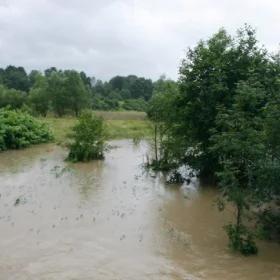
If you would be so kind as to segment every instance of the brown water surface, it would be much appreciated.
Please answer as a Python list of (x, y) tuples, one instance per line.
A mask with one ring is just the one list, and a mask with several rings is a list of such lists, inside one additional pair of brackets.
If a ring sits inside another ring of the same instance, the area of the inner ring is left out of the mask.
[(195, 182), (188, 186), (166, 186), (161, 176), (149, 176), (141, 166), (148, 148), (144, 141), (135, 146), (131, 140), (112, 141), (116, 147), (108, 152), (105, 160), (90, 163), (74, 164), (63, 162), (67, 152), (56, 145), (42, 145), (20, 151), (0, 153), (0, 280), (37, 280), (92, 279), (96, 280), (189, 279), (230, 279), (250, 279), (255, 280), (280, 279), (280, 246), (272, 243), (260, 242), (260, 254), (255, 257), (244, 257), (230, 252), (227, 248), (227, 240), (222, 227), (232, 216), (228, 211), (219, 214), (214, 204), (217, 194), (214, 188), (201, 187)]

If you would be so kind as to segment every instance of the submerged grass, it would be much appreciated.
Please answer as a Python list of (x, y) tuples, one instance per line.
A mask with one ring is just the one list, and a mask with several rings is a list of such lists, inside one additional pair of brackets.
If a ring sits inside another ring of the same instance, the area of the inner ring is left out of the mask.
[[(149, 138), (152, 132), (151, 125), (146, 118), (146, 114), (143, 112), (113, 112), (97, 111), (96, 115), (103, 117), (107, 126), (108, 136), (109, 139), (136, 139)], [(62, 144), (66, 142), (67, 136), (71, 129), (76, 123), (78, 119), (71, 117), (56, 118), (54, 117), (48, 117), (43, 120), (50, 126), (50, 127), (53, 132), (56, 143)]]

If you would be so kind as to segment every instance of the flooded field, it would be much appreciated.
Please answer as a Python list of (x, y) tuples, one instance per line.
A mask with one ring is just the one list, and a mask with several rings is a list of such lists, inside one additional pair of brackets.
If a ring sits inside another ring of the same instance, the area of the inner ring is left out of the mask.
[(106, 155), (106, 160), (89, 163), (75, 164), (64, 162), (66, 151), (56, 145), (42, 145), (20, 151), (11, 151), (0, 154), (0, 280), (21, 280), (84, 279), (103, 280), (182, 279), (189, 280), (204, 279), (223, 280), (250, 279), (255, 280), (280, 279), (280, 245), (264, 242), (259, 245), (260, 252), (258, 256), (246, 257), (231, 253), (227, 248), (227, 238), (222, 227), (232, 217), (230, 212), (219, 213), (213, 202), (217, 195), (215, 189), (208, 187), (201, 187), (195, 182), (187, 186), (177, 186), (165, 185), (162, 176), (152, 176), (146, 173), (142, 166), (148, 148), (145, 142), (135, 145), (130, 140), (112, 141), (113, 148)]

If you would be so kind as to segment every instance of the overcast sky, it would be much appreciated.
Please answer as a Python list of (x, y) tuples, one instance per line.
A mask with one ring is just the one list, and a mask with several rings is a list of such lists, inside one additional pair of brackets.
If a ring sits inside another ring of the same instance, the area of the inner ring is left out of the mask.
[(278, 50), (280, 40), (280, 0), (275, 0), (0, 0), (0, 67), (5, 67), (10, 64), (24, 66), (27, 70), (36, 69), (42, 70), (51, 66), (66, 69), (84, 70), (88, 75), (103, 79), (108, 79), (117, 74), (122, 75), (134, 74), (155, 79), (164, 73), (169, 77), (176, 79), (179, 65), (188, 46), (194, 46), (198, 40), (202, 38), (206, 39), (223, 26), (231, 33), (246, 22), (257, 28), (258, 39), (270, 50)]

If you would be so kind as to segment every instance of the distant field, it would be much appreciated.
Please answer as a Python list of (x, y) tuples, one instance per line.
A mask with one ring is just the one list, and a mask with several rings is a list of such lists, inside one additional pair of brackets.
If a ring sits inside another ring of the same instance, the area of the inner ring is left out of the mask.
[(103, 117), (106, 120), (145, 120), (146, 118), (146, 114), (145, 112), (129, 111), (95, 111), (96, 115)]
[[(146, 114), (143, 112), (135, 112), (131, 111), (121, 112), (96, 111), (95, 113), (99, 116), (103, 117), (107, 125), (108, 137), (110, 139), (139, 138), (148, 138), (151, 134), (151, 125), (146, 118)], [(56, 117), (48, 117), (45, 119), (43, 119), (50, 127), (54, 134), (55, 140), (58, 143), (64, 143), (71, 128), (76, 123), (77, 119), (72, 117), (54, 118)]]

